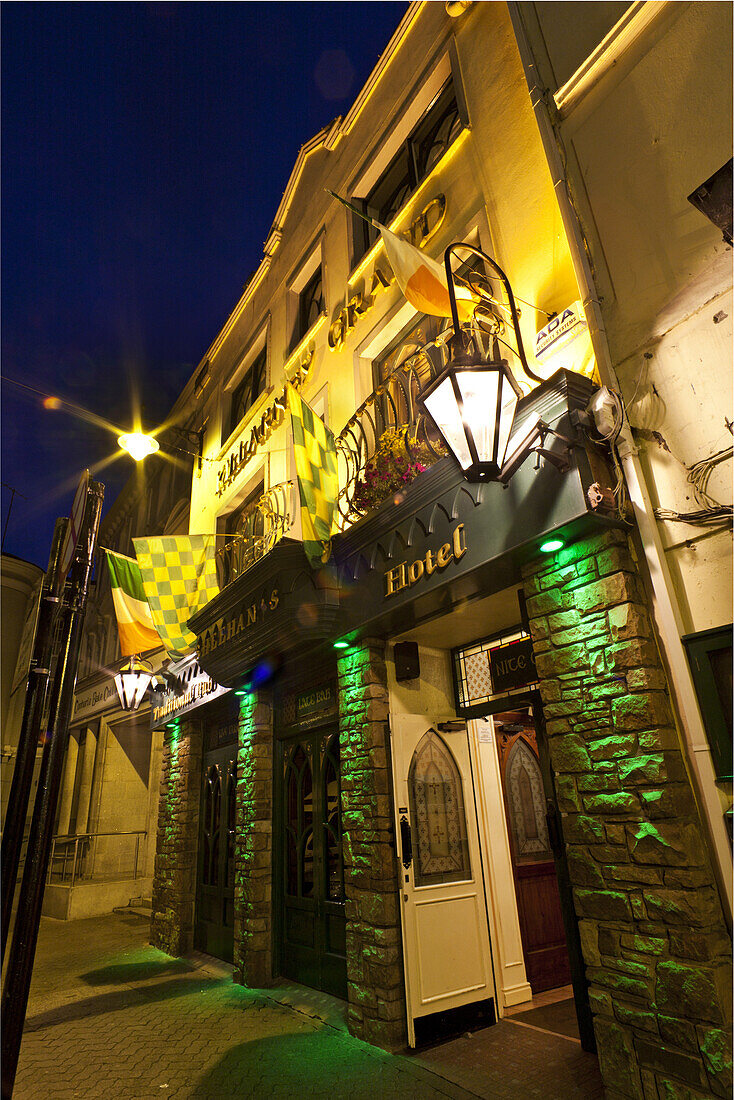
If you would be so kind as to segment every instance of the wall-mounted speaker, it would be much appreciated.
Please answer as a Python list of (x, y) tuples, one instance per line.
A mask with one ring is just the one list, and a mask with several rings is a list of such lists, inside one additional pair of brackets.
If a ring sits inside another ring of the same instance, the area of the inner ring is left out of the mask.
[(394, 657), (396, 680), (401, 682), (420, 678), (420, 668), (418, 644), (414, 642), (404, 642), (394, 644)]

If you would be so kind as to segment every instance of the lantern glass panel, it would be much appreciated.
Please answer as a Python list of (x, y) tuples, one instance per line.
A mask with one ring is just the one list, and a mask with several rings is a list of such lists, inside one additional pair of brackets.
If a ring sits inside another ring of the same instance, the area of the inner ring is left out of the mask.
[(466, 439), (464, 427), (451, 380), (448, 376), (433, 392), (424, 399), (424, 405), (463, 469), (468, 469), (472, 464), (472, 457)]
[(496, 461), (495, 450), (497, 391), (500, 375), (495, 371), (479, 370), (481, 371), (457, 371), (457, 383), (463, 400), (463, 418), (473, 436), (479, 462), (488, 463)]
[[(501, 465), (512, 425), (517, 398), (512, 387), (503, 372), (492, 370), (466, 371), (456, 374), (464, 406), (464, 419), (472, 432), (477, 450), (479, 462)], [(501, 408), (499, 425), (497, 421), (497, 407), (498, 387), (501, 387)]]

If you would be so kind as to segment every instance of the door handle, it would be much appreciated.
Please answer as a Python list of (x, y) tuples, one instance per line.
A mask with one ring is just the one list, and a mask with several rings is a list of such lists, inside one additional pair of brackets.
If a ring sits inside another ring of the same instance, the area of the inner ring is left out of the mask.
[(546, 821), (550, 846), (554, 854), (559, 859), (563, 853), (563, 845), (561, 837), (560, 825), (558, 819), (558, 812), (555, 804), (552, 799), (547, 799)]
[(400, 831), (401, 841), (402, 863), (405, 869), (409, 868), (412, 862), (412, 842), (411, 827), (407, 818), (404, 814), (400, 819)]

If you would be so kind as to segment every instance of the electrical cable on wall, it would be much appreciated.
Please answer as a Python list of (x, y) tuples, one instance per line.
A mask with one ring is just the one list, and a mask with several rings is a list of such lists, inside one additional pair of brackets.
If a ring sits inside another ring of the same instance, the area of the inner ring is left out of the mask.
[(694, 496), (701, 509), (683, 513), (673, 510), (661, 508), (655, 509), (655, 517), (661, 520), (677, 522), (685, 522), (695, 526), (713, 526), (730, 524), (734, 515), (734, 507), (730, 505), (723, 505), (708, 493), (708, 483), (715, 466), (724, 461), (733, 457), (734, 447), (730, 446), (719, 451), (714, 454), (687, 467), (688, 473), (687, 482), (693, 486)]

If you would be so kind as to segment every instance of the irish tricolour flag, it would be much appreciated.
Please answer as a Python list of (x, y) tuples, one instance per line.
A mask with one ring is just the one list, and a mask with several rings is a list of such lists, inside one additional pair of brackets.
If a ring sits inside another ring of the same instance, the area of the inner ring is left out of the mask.
[(121, 654), (127, 656), (140, 653), (161, 646), (161, 639), (153, 623), (153, 619), (144, 590), (140, 568), (136, 560), (123, 555), (105, 550), (111, 581), (111, 587), (114, 609), (118, 625)]
[[(447, 279), (444, 265), (431, 258), (423, 251), (397, 235), (374, 219), (366, 215), (355, 206), (327, 188), (328, 193), (357, 215), (370, 223), (380, 232), (387, 257), (403, 295), (419, 312), (434, 316), (451, 317), (451, 309)], [(471, 319), (478, 300), (467, 287), (454, 284), (459, 320), (462, 324)]]

